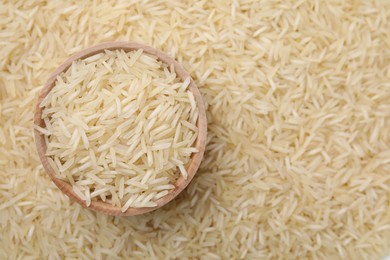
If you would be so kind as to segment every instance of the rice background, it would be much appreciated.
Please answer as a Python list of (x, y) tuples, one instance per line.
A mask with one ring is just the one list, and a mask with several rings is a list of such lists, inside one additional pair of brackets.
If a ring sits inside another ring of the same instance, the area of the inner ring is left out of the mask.
[[(30, 259), (76, 257), (97, 259), (130, 257), (137, 258), (260, 259), (379, 259), (390, 252), (390, 1), (222, 1), (6, 1), (2, 0), (0, 9), (0, 259)], [(65, 197), (50, 181), (39, 162), (32, 137), (32, 116), (38, 93), (50, 73), (70, 55), (88, 46), (110, 40), (125, 40), (146, 43), (168, 53), (184, 64), (197, 83), (205, 100), (209, 125), (208, 145), (200, 171), (186, 191), (177, 199), (161, 209), (143, 216), (124, 218), (107, 217), (82, 208)]]

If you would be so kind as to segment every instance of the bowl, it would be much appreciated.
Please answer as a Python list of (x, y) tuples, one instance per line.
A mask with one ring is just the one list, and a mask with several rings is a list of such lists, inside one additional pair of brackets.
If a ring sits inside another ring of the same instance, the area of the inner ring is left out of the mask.
[[(205, 149), (207, 132), (207, 122), (204, 104), (199, 90), (194, 81), (179, 62), (175, 60), (166, 54), (152, 47), (143, 44), (127, 42), (107, 42), (83, 50), (73, 55), (63, 63), (52, 73), (40, 92), (34, 115), (34, 124), (44, 128), (45, 126), (44, 120), (41, 118), (43, 109), (39, 105), (55, 85), (56, 79), (59, 74), (66, 71), (71, 65), (73, 61), (80, 59), (84, 59), (104, 51), (105, 50), (123, 50), (127, 52), (140, 49), (145, 53), (156, 56), (160, 61), (169, 65), (173, 65), (177, 76), (183, 81), (187, 78), (190, 77), (190, 81), (189, 90), (193, 93), (199, 113), (199, 117), (197, 122), (198, 132), (198, 136), (193, 147), (197, 148), (198, 152), (191, 155), (190, 160), (186, 168), (188, 175), (186, 181), (181, 174), (174, 184), (175, 188), (171, 189), (168, 194), (155, 201), (158, 206), (149, 208), (130, 208), (126, 211), (122, 213), (121, 208), (102, 201), (91, 201), (89, 209), (109, 215), (116, 216), (129, 216), (143, 214), (158, 209), (172, 200), (182, 192), (189, 184), (195, 175), (199, 167), (203, 157)], [(46, 172), (57, 187), (66, 195), (83, 206), (87, 207), (86, 202), (79, 197), (73, 190), (71, 184), (59, 179), (55, 177), (55, 172), (48, 162), (46, 154), (46, 145), (44, 137), (38, 130), (34, 129), (35, 143), (40, 160)]]

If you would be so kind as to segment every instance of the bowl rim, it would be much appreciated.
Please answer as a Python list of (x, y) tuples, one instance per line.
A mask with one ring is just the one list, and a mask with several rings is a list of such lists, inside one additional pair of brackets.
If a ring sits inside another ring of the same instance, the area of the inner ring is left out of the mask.
[(143, 208), (130, 208), (126, 211), (122, 213), (121, 208), (102, 201), (92, 201), (88, 208), (86, 202), (79, 197), (73, 190), (71, 184), (55, 177), (55, 172), (48, 162), (47, 157), (45, 154), (47, 148), (43, 134), (34, 128), (35, 143), (40, 160), (45, 170), (51, 179), (60, 190), (73, 200), (85, 207), (95, 211), (114, 216), (130, 216), (143, 214), (158, 209), (172, 200), (186, 188), (195, 175), (203, 158), (206, 144), (207, 130), (207, 121), (204, 103), (200, 91), (192, 78), (182, 65), (168, 55), (150, 46), (139, 43), (118, 41), (112, 42), (105, 42), (82, 50), (72, 55), (59, 66), (49, 77), (47, 81), (44, 85), (38, 97), (34, 114), (34, 125), (45, 127), (44, 120), (41, 118), (43, 109), (40, 105), (42, 101), (54, 86), (57, 76), (68, 69), (74, 60), (84, 59), (101, 52), (105, 50), (118, 50), (122, 49), (126, 52), (142, 49), (144, 53), (150, 54), (155, 56), (164, 63), (174, 66), (177, 77), (184, 81), (185, 79), (190, 78), (189, 90), (193, 93), (199, 113), (197, 122), (198, 134), (194, 147), (199, 151), (192, 154), (187, 169), (188, 177), (186, 181), (181, 174), (174, 184), (175, 188), (169, 191), (167, 195), (155, 201), (158, 206)]

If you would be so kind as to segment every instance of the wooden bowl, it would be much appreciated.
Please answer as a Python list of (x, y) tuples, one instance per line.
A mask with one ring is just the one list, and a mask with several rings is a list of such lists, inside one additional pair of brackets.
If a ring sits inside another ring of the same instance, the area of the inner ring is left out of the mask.
[[(197, 126), (199, 131), (195, 146), (199, 152), (192, 154), (187, 168), (188, 176), (187, 180), (180, 176), (174, 184), (175, 188), (169, 191), (167, 195), (155, 201), (158, 206), (150, 208), (130, 208), (123, 213), (120, 208), (102, 201), (92, 201), (89, 208), (95, 211), (114, 216), (127, 216), (143, 214), (154, 210), (166, 204), (177, 196), (191, 182), (199, 167), (204, 153), (206, 141), (207, 129), (207, 122), (204, 104), (200, 93), (195, 83), (191, 78), (189, 89), (194, 95), (199, 112), (199, 117), (197, 122)], [(139, 49), (143, 49), (144, 52), (155, 56), (161, 61), (169, 65), (173, 64), (177, 76), (183, 80), (183, 81), (190, 76), (180, 64), (172, 58), (165, 54), (151, 47), (142, 44), (125, 42), (107, 42), (88, 48), (77, 53), (69, 58), (52, 73), (41, 91), (36, 107), (34, 117), (34, 124), (45, 128), (44, 120), (41, 117), (43, 108), (38, 106), (55, 85), (57, 75), (65, 71), (69, 68), (73, 61), (80, 59), (84, 59), (88, 57), (107, 50), (112, 50), (121, 49), (127, 52)], [(39, 157), (48, 175), (57, 186), (63, 192), (72, 199), (87, 208), (85, 201), (75, 194), (70, 184), (55, 177), (55, 173), (49, 163), (45, 154), (47, 149), (44, 137), (40, 132), (34, 129), (35, 141)]]

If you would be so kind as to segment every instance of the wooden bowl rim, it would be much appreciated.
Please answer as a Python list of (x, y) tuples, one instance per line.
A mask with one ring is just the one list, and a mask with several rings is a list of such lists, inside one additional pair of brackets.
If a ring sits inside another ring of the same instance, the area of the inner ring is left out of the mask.
[[(190, 161), (187, 167), (188, 177), (186, 181), (181, 175), (174, 184), (175, 188), (169, 191), (167, 195), (157, 200), (157, 206), (150, 208), (130, 208), (123, 213), (120, 208), (102, 201), (92, 201), (88, 208), (108, 215), (117, 216), (129, 216), (143, 214), (157, 209), (168, 203), (177, 196), (180, 192), (184, 190), (194, 177), (199, 167), (204, 154), (206, 142), (207, 130), (207, 122), (204, 103), (199, 90), (194, 81), (189, 74), (183, 67), (183, 66), (174, 59), (162, 52), (154, 48), (144, 44), (129, 42), (105, 42), (85, 49), (76, 53), (70, 57), (53, 72), (43, 87), (40, 93), (35, 110), (34, 117), (34, 125), (45, 127), (44, 121), (41, 117), (43, 109), (39, 105), (54, 86), (57, 76), (62, 72), (66, 71), (71, 65), (73, 61), (86, 58), (106, 50), (113, 50), (122, 49), (127, 52), (135, 50), (142, 49), (146, 53), (156, 56), (161, 61), (169, 65), (173, 64), (178, 77), (184, 80), (189, 77), (190, 81), (189, 89), (194, 95), (199, 112), (199, 117), (197, 122), (197, 126), (199, 131), (195, 146), (199, 152), (192, 154)], [(55, 173), (49, 163), (45, 154), (47, 148), (44, 137), (38, 130), (34, 129), (35, 142), (40, 160), (44, 168), (51, 179), (59, 189), (72, 199), (87, 208), (86, 202), (76, 195), (70, 184), (55, 177)]]

